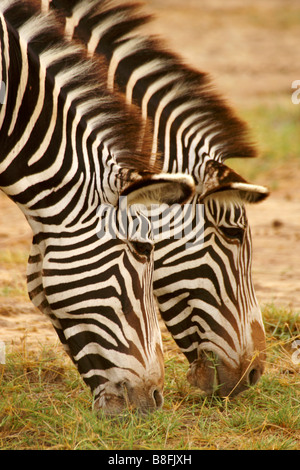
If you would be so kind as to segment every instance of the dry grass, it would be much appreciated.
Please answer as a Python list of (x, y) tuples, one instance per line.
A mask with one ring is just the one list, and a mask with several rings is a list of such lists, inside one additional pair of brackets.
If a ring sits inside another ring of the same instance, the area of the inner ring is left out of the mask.
[(300, 355), (292, 356), (296, 350), (291, 348), (293, 343), (300, 335), (300, 316), (285, 310), (278, 310), (274, 307), (268, 307), (265, 312), (268, 346), (268, 361), (267, 370), (260, 383), (234, 399), (222, 399), (215, 397), (202, 397), (197, 390), (190, 387), (186, 380), (187, 363), (174, 345), (170, 337), (164, 333), (166, 361), (165, 403), (163, 409), (145, 418), (130, 410), (117, 418), (96, 417), (91, 410), (91, 396), (71, 363), (59, 348), (45, 348), (33, 353), (28, 351), (25, 344), (23, 350), (8, 352), (6, 365), (2, 366), (0, 386), (0, 449), (111, 449), (151, 450), (166, 449), (170, 450), (213, 449), (283, 449), (295, 450), (300, 448), (300, 364), (296, 363)]
[[(201, 397), (198, 391), (190, 387), (186, 380), (187, 363), (168, 335), (164, 334), (166, 377), (164, 409), (144, 418), (129, 410), (121, 417), (112, 419), (98, 418), (91, 412), (91, 396), (71, 363), (59, 346), (32, 348), (24, 340), (20, 348), (7, 348), (6, 364), (0, 367), (0, 449), (205, 449), (300, 449), (300, 355), (294, 346), (300, 332), (299, 313), (269, 305), (264, 309), (268, 359), (266, 373), (256, 386), (238, 397), (228, 400)], [(190, 0), (183, 8), (180, 0), (152, 0), (148, 3), (161, 15), (157, 32), (165, 34), (174, 48), (185, 56), (189, 62), (212, 73), (217, 87), (238, 105), (240, 111), (253, 128), (253, 135), (262, 151), (262, 158), (254, 162), (236, 162), (237, 168), (245, 177), (270, 186), (274, 191), (283, 184), (288, 186), (293, 196), (293, 188), (298, 188), (299, 160), (299, 106), (291, 105), (291, 81), (299, 78), (295, 72), (298, 62), (297, 33), (299, 26), (299, 3), (295, 0), (286, 3), (279, 0), (273, 1), (240, 2), (238, 10), (235, 1), (226, 2)], [(19, 333), (16, 324), (33, 323), (43, 339), (47, 334), (47, 325), (38, 323), (26, 295), (25, 272), (30, 240), (21, 213), (13, 215), (8, 206), (2, 204), (0, 234), (0, 326), (14, 339)]]

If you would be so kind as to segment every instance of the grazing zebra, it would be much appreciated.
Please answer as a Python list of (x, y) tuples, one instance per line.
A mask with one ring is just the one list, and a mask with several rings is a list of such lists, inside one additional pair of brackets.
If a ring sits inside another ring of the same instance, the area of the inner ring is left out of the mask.
[[(0, 187), (21, 209), (33, 230), (33, 241), (28, 266), (28, 292), (33, 303), (50, 318), (61, 341), (94, 395), (94, 408), (117, 414), (128, 403), (142, 410), (154, 409), (161, 406), (164, 375), (163, 356), (152, 286), (153, 264), (153, 243), (148, 230), (138, 231), (139, 224), (148, 219), (136, 209), (137, 224), (135, 232), (125, 238), (117, 224), (113, 236), (108, 230), (105, 236), (99, 237), (99, 224), (105, 221), (106, 213), (98, 210), (104, 204), (119, 216), (121, 210), (127, 212), (129, 220), (134, 217), (133, 204), (185, 202), (194, 192), (194, 181), (188, 175), (164, 175), (157, 170), (151, 174), (149, 156), (137, 152), (139, 125), (134, 115), (126, 111), (124, 103), (111, 96), (99, 82), (99, 64), (87, 58), (85, 48), (66, 42), (53, 14), (42, 14), (36, 1), (11, 0), (0, 2), (0, 74), (4, 89), (0, 110)], [(117, 201), (122, 194), (122, 207)]]
[[(187, 249), (188, 238), (175, 237), (171, 240), (160, 240), (155, 245), (154, 290), (162, 317), (168, 329), (190, 363), (188, 380), (206, 393), (217, 392), (221, 395), (237, 394), (256, 382), (263, 372), (265, 359), (265, 336), (261, 313), (255, 294), (251, 276), (251, 236), (244, 205), (248, 202), (255, 203), (266, 198), (268, 194), (266, 188), (248, 183), (224, 163), (225, 159), (254, 157), (257, 151), (248, 141), (246, 126), (211, 88), (206, 74), (187, 67), (177, 55), (165, 49), (161, 41), (137, 30), (150, 19), (136, 4), (119, 1), (52, 0), (52, 5), (65, 17), (65, 34), (70, 41), (75, 37), (83, 41), (90, 55), (106, 56), (107, 64), (107, 87), (123, 94), (128, 102), (139, 106), (144, 124), (151, 122), (153, 130), (152, 153), (154, 161), (160, 153), (163, 157), (163, 170), (170, 173), (178, 171), (192, 175), (197, 183), (197, 192), (191, 205), (192, 231), (202, 241)], [(197, 217), (201, 204), (203, 217)], [(186, 222), (182, 219), (180, 226)]]

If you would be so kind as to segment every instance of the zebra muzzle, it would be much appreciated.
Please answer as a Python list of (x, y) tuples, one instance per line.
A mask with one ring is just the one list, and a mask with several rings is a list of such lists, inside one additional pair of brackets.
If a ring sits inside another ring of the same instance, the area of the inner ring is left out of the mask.
[(264, 367), (263, 364), (264, 361), (260, 358), (253, 362), (249, 361), (245, 364), (235, 369), (226, 364), (214, 353), (210, 351), (201, 351), (199, 357), (191, 364), (187, 374), (187, 378), (191, 385), (198, 387), (206, 395), (210, 395), (215, 394), (222, 397), (234, 396), (244, 391), (250, 386), (255, 385), (262, 375)]
[(154, 411), (162, 407), (164, 401), (163, 396), (162, 390), (157, 386), (153, 386), (147, 387), (147, 384), (142, 390), (141, 388), (133, 387), (130, 384), (126, 383), (124, 385), (124, 395), (126, 398), (126, 403), (127, 407), (134, 407), (143, 413)]
[(217, 371), (218, 363), (218, 356), (212, 352), (208, 351), (201, 351), (199, 358), (192, 362), (188, 371), (187, 375), (187, 379), (191, 385), (198, 387), (205, 395), (210, 395), (217, 391), (218, 385), (218, 375)]
[(162, 407), (164, 400), (161, 388), (157, 386), (152, 386), (136, 387), (127, 382), (117, 383), (115, 387), (115, 394), (111, 391), (102, 393), (101, 396), (94, 401), (94, 409), (96, 412), (101, 411), (106, 415), (116, 415), (128, 410), (135, 410), (144, 413), (152, 412)]

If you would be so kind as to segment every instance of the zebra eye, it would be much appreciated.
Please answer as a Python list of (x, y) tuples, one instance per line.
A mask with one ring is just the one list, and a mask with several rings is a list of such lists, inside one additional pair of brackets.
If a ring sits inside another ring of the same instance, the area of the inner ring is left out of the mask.
[(135, 251), (140, 255), (145, 256), (148, 258), (150, 258), (151, 253), (153, 249), (153, 245), (151, 243), (145, 242), (131, 241), (131, 244)]
[(239, 240), (240, 243), (242, 243), (244, 238), (244, 229), (239, 227), (228, 227), (220, 226), (219, 228), (226, 238), (232, 240)]

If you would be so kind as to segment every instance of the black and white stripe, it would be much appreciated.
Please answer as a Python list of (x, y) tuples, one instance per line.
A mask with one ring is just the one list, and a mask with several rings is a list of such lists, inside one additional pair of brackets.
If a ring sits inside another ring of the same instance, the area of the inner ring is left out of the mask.
[(33, 303), (50, 318), (61, 340), (85, 381), (94, 393), (96, 407), (110, 413), (118, 412), (128, 402), (144, 410), (161, 406), (164, 373), (161, 342), (152, 290), (153, 258), (151, 240), (138, 231), (132, 238), (109, 234), (105, 237), (98, 237), (99, 207), (107, 203), (114, 211), (118, 211), (118, 198), (125, 189), (129, 206), (152, 199), (159, 203), (169, 203), (185, 201), (193, 194), (194, 182), (188, 176), (154, 174), (142, 179), (139, 174), (151, 169), (149, 157), (136, 151), (139, 144), (139, 123), (133, 113), (126, 110), (124, 103), (109, 94), (99, 82), (100, 67), (98, 62), (87, 59), (85, 50), (79, 45), (66, 42), (53, 14), (42, 14), (36, 1), (8, 0), (0, 3), (0, 69), (6, 92), (0, 110), (0, 188), (16, 202), (26, 217), (33, 231), (33, 241), (28, 267), (28, 291)]
[[(197, 183), (197, 194), (192, 204), (194, 208), (201, 202), (204, 206), (204, 224), (195, 220), (193, 225), (204, 231), (204, 242), (198, 249), (186, 250), (186, 243), (178, 238), (157, 242), (155, 253), (154, 289), (162, 316), (176, 341), (191, 363), (189, 380), (209, 393), (218, 386), (221, 394), (236, 393), (244, 389), (247, 384), (256, 382), (264, 367), (264, 332), (260, 310), (254, 291), (251, 276), (251, 244), (250, 231), (245, 213), (244, 202), (256, 202), (264, 199), (269, 192), (263, 187), (250, 184), (223, 163), (227, 158), (254, 157), (257, 153), (248, 139), (246, 126), (211, 88), (208, 76), (185, 65), (177, 55), (165, 49), (162, 41), (149, 36), (138, 29), (150, 19), (138, 6), (125, 1), (84, 1), (52, 0), (53, 7), (60, 11), (65, 19), (66, 36), (70, 40), (75, 37), (83, 41), (90, 56), (105, 56), (107, 63), (107, 88), (124, 94), (128, 103), (133, 103), (139, 107), (144, 124), (149, 120), (153, 128), (152, 151), (153, 162), (162, 155), (164, 171), (190, 173)], [(211, 373), (211, 359), (217, 360), (217, 380)]]

